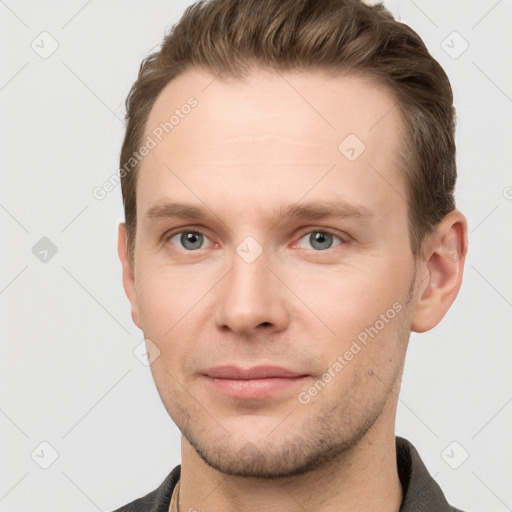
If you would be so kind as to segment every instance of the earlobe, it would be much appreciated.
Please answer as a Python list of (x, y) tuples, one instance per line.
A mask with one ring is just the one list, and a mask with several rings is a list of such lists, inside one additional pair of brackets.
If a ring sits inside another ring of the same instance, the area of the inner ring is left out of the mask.
[(125, 223), (120, 223), (118, 229), (118, 252), (122, 267), (122, 277), (124, 290), (131, 305), (131, 314), (133, 322), (141, 329), (140, 315), (135, 284), (135, 280), (134, 269), (129, 257), (127, 232)]
[(411, 330), (415, 332), (425, 332), (436, 326), (443, 318), (455, 299), (461, 286), (468, 242), (467, 237), (467, 222), (464, 216), (456, 209), (445, 216), (439, 225), (436, 233), (427, 242), (427, 249), (420, 263), (421, 271), (417, 273), (421, 280), (416, 284), (417, 292), (411, 326)]

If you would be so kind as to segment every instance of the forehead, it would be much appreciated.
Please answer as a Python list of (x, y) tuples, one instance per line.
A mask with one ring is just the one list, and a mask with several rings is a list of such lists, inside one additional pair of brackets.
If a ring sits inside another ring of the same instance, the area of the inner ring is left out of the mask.
[(233, 189), (254, 197), (255, 192), (278, 198), (278, 190), (289, 199), (297, 199), (330, 169), (335, 169), (314, 188), (316, 193), (337, 190), (349, 200), (354, 193), (359, 193), (358, 201), (389, 209), (399, 196), (405, 198), (405, 185), (396, 165), (401, 123), (400, 114), (392, 95), (384, 88), (363, 77), (348, 75), (333, 76), (321, 71), (279, 73), (265, 70), (256, 70), (244, 79), (215, 76), (202, 70), (191, 69), (171, 81), (157, 98), (148, 118), (145, 135), (157, 143), (141, 163), (137, 199), (147, 205), (158, 200), (163, 189), (183, 193), (185, 181), (202, 193), (228, 199)]

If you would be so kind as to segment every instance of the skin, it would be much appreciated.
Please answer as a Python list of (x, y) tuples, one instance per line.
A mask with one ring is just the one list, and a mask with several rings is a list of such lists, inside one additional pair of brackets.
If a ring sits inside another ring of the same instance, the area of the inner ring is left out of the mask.
[[(119, 248), (125, 291), (131, 303), (133, 321), (161, 352), (150, 367), (163, 403), (182, 433), (182, 473), (180, 483), (180, 510), (237, 511), (369, 510), (398, 511), (403, 492), (397, 475), (394, 430), (398, 393), (410, 331), (422, 332), (433, 328), (444, 316), (460, 289), (467, 244), (466, 218), (455, 209), (442, 220), (435, 235), (425, 240), (422, 257), (415, 258), (409, 245), (406, 183), (395, 165), (401, 119), (391, 94), (385, 89), (357, 76), (330, 76), (320, 71), (282, 74), (258, 70), (244, 80), (226, 79), (193, 68), (169, 83), (157, 99), (147, 122), (146, 136), (192, 95), (199, 103), (142, 161), (137, 186), (137, 226), (133, 267), (128, 256), (125, 224), (119, 225)], [(229, 364), (244, 368), (265, 364), (283, 367), (306, 376), (267, 398), (247, 400), (232, 398), (220, 393), (203, 374), (207, 368)], [(301, 205), (317, 201), (337, 201), (369, 211), (367, 216), (291, 218), (275, 214), (288, 205)], [(364, 331), (384, 315), (388, 321), (307, 404), (299, 402), (299, 394), (311, 388)], [(147, 218), (148, 209), (169, 202), (182, 202), (207, 209), (207, 218)], [(348, 134), (355, 134), (367, 146), (358, 158), (350, 162), (337, 148)], [(200, 232), (195, 248), (182, 244), (182, 231)], [(240, 246), (252, 254), (259, 245), (262, 253), (250, 264), (236, 252)], [(395, 303), (401, 308), (391, 320), (385, 315)], [(318, 231), (324, 234), (322, 246), (312, 236)], [(246, 246), (248, 235), (256, 241)]]

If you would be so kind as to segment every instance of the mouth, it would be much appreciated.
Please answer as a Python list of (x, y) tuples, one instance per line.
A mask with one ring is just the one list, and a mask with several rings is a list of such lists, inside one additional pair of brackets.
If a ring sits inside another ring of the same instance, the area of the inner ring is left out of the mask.
[(244, 369), (234, 366), (220, 366), (207, 370), (204, 374), (214, 392), (233, 398), (240, 400), (261, 400), (285, 391), (289, 391), (292, 387), (304, 382), (308, 375), (295, 372), (284, 368), (273, 366), (260, 366)]

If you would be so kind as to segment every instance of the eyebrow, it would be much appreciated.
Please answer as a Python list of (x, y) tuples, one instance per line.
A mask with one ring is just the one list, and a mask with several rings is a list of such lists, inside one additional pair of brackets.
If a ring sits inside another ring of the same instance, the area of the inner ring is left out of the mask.
[[(274, 211), (271, 218), (274, 223), (277, 223), (284, 219), (304, 219), (315, 220), (327, 218), (353, 218), (368, 219), (374, 216), (374, 212), (364, 206), (351, 204), (342, 200), (326, 201), (321, 200), (297, 204), (284, 205)], [(211, 210), (188, 203), (172, 202), (156, 203), (145, 212), (145, 220), (149, 222), (174, 218), (187, 219), (203, 219), (213, 216)]]

